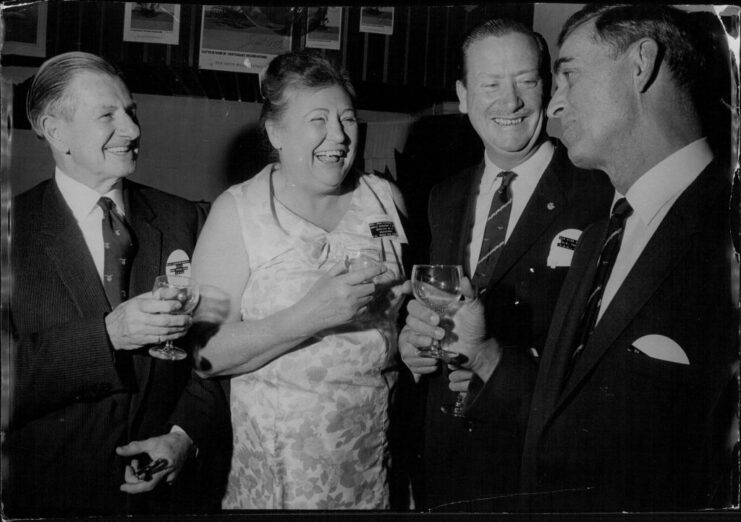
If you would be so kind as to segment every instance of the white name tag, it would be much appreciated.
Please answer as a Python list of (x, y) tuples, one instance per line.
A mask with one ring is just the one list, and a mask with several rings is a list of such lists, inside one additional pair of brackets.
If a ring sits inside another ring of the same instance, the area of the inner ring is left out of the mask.
[(547, 261), (547, 266), (551, 268), (564, 267), (570, 267), (574, 251), (579, 238), (582, 232), (577, 229), (566, 229), (555, 236), (552, 241)]
[(374, 238), (385, 238), (398, 239), (398, 232), (392, 219), (386, 214), (371, 216), (366, 219), (370, 234)]
[(175, 275), (190, 276), (190, 270), (191, 266), (189, 258), (185, 251), (179, 249), (172, 252), (169, 256), (167, 260), (165, 272), (166, 275)]

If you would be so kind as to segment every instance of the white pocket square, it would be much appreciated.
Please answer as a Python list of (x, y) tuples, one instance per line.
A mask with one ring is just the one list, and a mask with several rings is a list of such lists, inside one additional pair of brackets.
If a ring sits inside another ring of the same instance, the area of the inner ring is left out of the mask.
[(633, 347), (650, 357), (656, 359), (685, 365), (689, 365), (690, 362), (685, 352), (680, 345), (670, 338), (662, 335), (654, 334), (641, 337), (632, 343)]
[(547, 261), (547, 266), (551, 268), (564, 267), (570, 267), (574, 251), (578, 240), (581, 234), (581, 230), (575, 229), (566, 229), (556, 235), (552, 241)]

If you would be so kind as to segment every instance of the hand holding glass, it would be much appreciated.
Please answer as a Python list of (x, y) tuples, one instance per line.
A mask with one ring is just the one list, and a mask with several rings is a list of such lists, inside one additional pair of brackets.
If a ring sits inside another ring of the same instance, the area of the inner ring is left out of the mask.
[[(181, 304), (180, 308), (170, 313), (176, 315), (189, 314), (194, 310), (199, 300), (199, 289), (196, 281), (186, 276), (172, 275), (161, 275), (156, 277), (153, 289), (153, 294), (157, 299), (164, 300), (177, 300)], [(181, 360), (187, 357), (187, 352), (178, 347), (174, 346), (171, 340), (167, 340), (165, 344), (152, 347), (149, 350), (150, 355), (156, 358), (167, 360)]]

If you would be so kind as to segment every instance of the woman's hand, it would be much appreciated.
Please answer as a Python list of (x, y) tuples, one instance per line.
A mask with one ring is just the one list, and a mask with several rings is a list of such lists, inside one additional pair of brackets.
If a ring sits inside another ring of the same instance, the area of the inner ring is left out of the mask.
[(306, 295), (297, 304), (301, 309), (308, 321), (311, 321), (318, 331), (343, 324), (352, 320), (373, 298), (375, 290), (375, 285), (372, 280), (387, 270), (383, 264), (348, 272), (344, 262), (339, 262), (317, 280)]

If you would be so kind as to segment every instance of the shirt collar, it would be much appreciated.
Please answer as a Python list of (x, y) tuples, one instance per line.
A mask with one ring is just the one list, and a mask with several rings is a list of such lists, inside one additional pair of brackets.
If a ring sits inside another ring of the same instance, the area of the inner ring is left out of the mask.
[[(82, 183), (65, 174), (58, 166), (55, 171), (55, 180), (60, 191), (65, 201), (70, 208), (76, 220), (81, 221), (87, 218), (97, 207), (98, 200), (102, 197), (99, 193)], [(112, 190), (102, 196), (112, 199), (121, 215), (125, 216), (125, 208), (123, 202), (123, 197), (121, 187), (121, 183), (119, 180), (114, 186)]]
[(636, 214), (648, 226), (662, 208), (671, 203), (692, 183), (713, 159), (713, 154), (705, 138), (700, 138), (673, 153), (646, 172), (630, 187), (625, 196)]
[(516, 172), (517, 177), (513, 179), (512, 183), (520, 186), (525, 185), (534, 188), (538, 183), (541, 177), (551, 160), (553, 156), (555, 148), (551, 140), (545, 140), (538, 148), (536, 152), (522, 163), (511, 169), (503, 169), (497, 166), (489, 157), (485, 152), (484, 156), (485, 168), (481, 183), (481, 192), (491, 191), (497, 181), (497, 176), (501, 171), (508, 170)]

